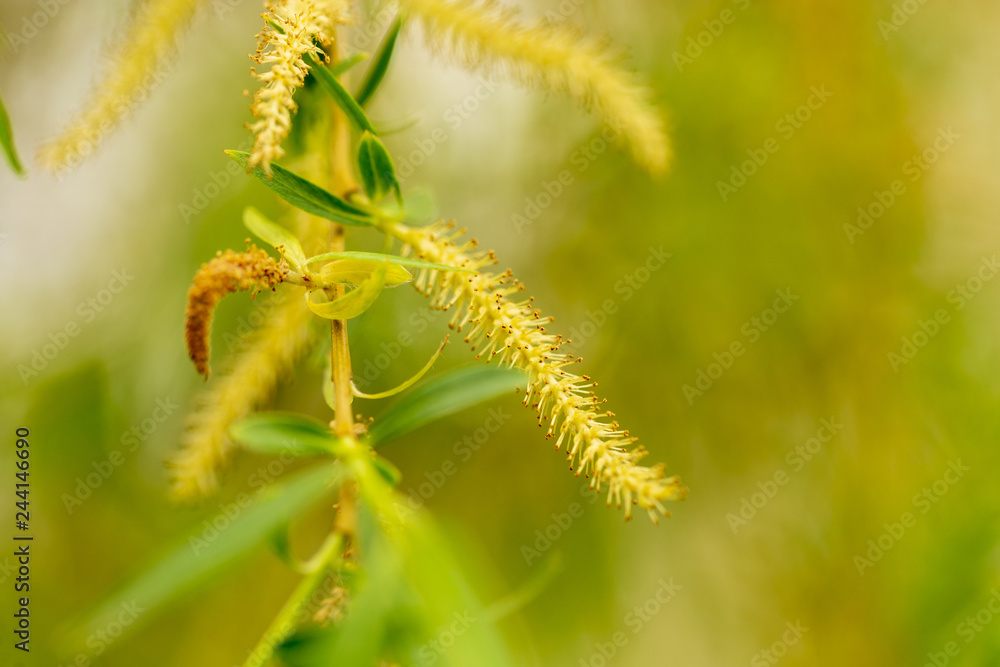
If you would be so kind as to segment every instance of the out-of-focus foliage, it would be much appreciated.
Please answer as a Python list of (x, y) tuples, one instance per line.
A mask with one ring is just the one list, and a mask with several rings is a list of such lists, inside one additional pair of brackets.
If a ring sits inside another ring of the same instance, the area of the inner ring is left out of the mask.
[[(994, 79), (1000, 12), (990, 3), (719, 1), (707, 3), (541, 3), (527, 8), (608, 32), (627, 45), (668, 109), (675, 157), (669, 178), (650, 182), (584, 118), (565, 120), (570, 106), (431, 66), (404, 32), (393, 69), (366, 109), (380, 129), (416, 110), (420, 123), (383, 137), (405, 189), (432, 185), (441, 214), (464, 220), (485, 247), (495, 247), (584, 358), (580, 370), (599, 378), (610, 409), (690, 486), (691, 496), (659, 527), (621, 520), (565, 470), (515, 396), (471, 408), (393, 448), (401, 492), (442, 519), (481, 600), (499, 599), (559, 552), (565, 569), (524, 611), (500, 623), (517, 665), (586, 665), (654, 665), (755, 664), (784, 650), (780, 665), (921, 665), (951, 649), (948, 665), (993, 665), (1000, 654), (994, 598), (1000, 588), (997, 465), (1000, 283), (993, 280), (1000, 147)], [(238, 57), (260, 19), (254, 2), (199, 18), (171, 75), (96, 161), (57, 181), (21, 181), (0, 172), (0, 250), (5, 288), (3, 422), (32, 428), (38, 664), (59, 664), (58, 629), (173, 540), (181, 540), (258, 482), (278, 478), (268, 456), (245, 454), (229, 472), (223, 495), (203, 508), (168, 508), (162, 461), (176, 444), (197, 378), (182, 362), (183, 291), (195, 268), (218, 248), (241, 246), (246, 203), (279, 218), (270, 190), (228, 169), (222, 147), (249, 148), (239, 126), (248, 119), (240, 92), (251, 84)], [(83, 655), (106, 665), (238, 664), (297, 581), (277, 556), (260, 554), (226, 581), (116, 642), (93, 637)], [(5, 54), (0, 82), (20, 147), (38, 144), (64, 118), (97, 59), (85, 34), (115, 19), (113, 9), (68, 2), (32, 39)], [(356, 384), (370, 393), (403, 381), (437, 349), (446, 321), (402, 287), (387, 293), (351, 329)], [(327, 415), (318, 387), (323, 362), (308, 361), (277, 398), (277, 409)], [(262, 305), (232, 301), (218, 313), (215, 347), (222, 354), (238, 348)], [(310, 554), (330, 517), (316, 510), (292, 528), (291, 550)], [(26, 0), (0, 5), (0, 25), (18, 36), (37, 5)], [(133, 279), (120, 293), (102, 292), (122, 267)], [(0, 555), (0, 581), (10, 587), (13, 558)], [(463, 364), (466, 351), (452, 344), (442, 364)], [(374, 234), (351, 229), (354, 240), (379, 251)], [(374, 52), (379, 36), (353, 35), (357, 47)]]
[(11, 169), (19, 175), (23, 175), (24, 171), (19, 158), (13, 139), (9, 118), (1, 100), (0, 101), (0, 147), (3, 151)]

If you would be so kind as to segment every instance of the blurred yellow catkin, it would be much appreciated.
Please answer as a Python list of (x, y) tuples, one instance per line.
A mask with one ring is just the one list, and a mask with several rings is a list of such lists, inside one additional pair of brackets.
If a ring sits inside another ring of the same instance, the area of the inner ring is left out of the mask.
[(262, 405), (270, 398), (282, 376), (290, 372), (294, 364), (311, 345), (314, 339), (310, 323), (313, 315), (297, 298), (276, 306), (256, 332), (248, 337), (245, 346), (232, 362), (230, 367), (199, 397), (183, 438), (181, 448), (172, 461), (172, 497), (178, 501), (187, 501), (210, 495), (217, 487), (217, 474), (228, 459), (233, 446), (228, 435), (229, 426)]
[(75, 166), (94, 151), (101, 140), (131, 115), (136, 107), (147, 98), (159, 79), (174, 49), (178, 34), (190, 22), (202, 0), (148, 0), (138, 5), (127, 24), (121, 31), (125, 37), (111, 53), (109, 68), (103, 80), (95, 89), (83, 109), (60, 135), (41, 147), (38, 154), (39, 164), (57, 173)]
[(494, 76), (511, 78), (525, 85), (566, 94), (576, 103), (585, 108), (595, 108), (616, 131), (620, 130), (628, 142), (636, 162), (653, 174), (667, 170), (671, 155), (662, 114), (651, 102), (651, 91), (634, 76), (616, 66), (617, 57), (597, 42), (584, 39), (568, 26), (545, 23), (530, 26), (520, 23), (513, 12), (492, 3), (445, 0), (400, 0), (401, 8), (421, 21), (429, 46), (464, 66)]

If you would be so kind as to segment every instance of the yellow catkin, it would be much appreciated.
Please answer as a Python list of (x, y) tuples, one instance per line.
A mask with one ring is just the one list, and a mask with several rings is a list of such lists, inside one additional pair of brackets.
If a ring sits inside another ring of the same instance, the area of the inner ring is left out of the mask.
[(236, 291), (256, 291), (271, 289), (282, 283), (288, 271), (287, 263), (275, 261), (265, 252), (249, 244), (247, 252), (237, 253), (230, 250), (218, 253), (216, 257), (202, 266), (197, 273), (189, 289), (186, 313), (185, 337), (189, 356), (199, 373), (208, 379), (209, 375), (210, 341), (211, 324), (216, 306), (223, 297)]
[(282, 375), (288, 374), (296, 361), (311, 347), (314, 337), (311, 325), (312, 315), (299, 299), (290, 299), (284, 303), (263, 302), (260, 308), (265, 322), (247, 341), (228, 369), (209, 388), (196, 399), (196, 409), (190, 417), (180, 450), (172, 462), (172, 497), (178, 501), (191, 500), (209, 495), (217, 488), (217, 474), (227, 461), (233, 446), (228, 436), (229, 427), (237, 420), (247, 415), (270, 399)]
[(531, 26), (520, 24), (515, 14), (487, 0), (483, 2), (446, 0), (400, 0), (400, 7), (422, 21), (430, 45), (467, 67), (495, 76), (513, 78), (526, 85), (563, 93), (585, 108), (595, 107), (613, 130), (622, 132), (630, 145), (634, 160), (652, 173), (662, 173), (669, 164), (670, 152), (662, 115), (650, 102), (651, 93), (635, 76), (616, 67), (616, 57), (595, 41), (581, 39), (576, 31), (566, 26), (544, 22)]
[(110, 68), (86, 105), (73, 122), (58, 136), (40, 149), (38, 159), (42, 165), (56, 172), (62, 172), (77, 165), (95, 150), (99, 142), (132, 114), (135, 108), (149, 96), (152, 89), (158, 82), (174, 49), (177, 36), (190, 21), (198, 7), (205, 0), (148, 0), (139, 4), (130, 21), (120, 32), (126, 36), (111, 53)]
[(334, 24), (346, 22), (350, 13), (347, 0), (268, 0), (265, 26), (259, 34), (257, 52), (250, 57), (256, 64), (269, 67), (266, 71), (251, 70), (262, 86), (255, 94), (251, 110), (256, 120), (249, 127), (255, 138), (249, 162), (250, 167), (261, 166), (267, 174), (271, 174), (270, 163), (285, 154), (281, 145), (291, 130), (291, 118), (297, 109), (293, 94), (303, 85), (309, 68), (303, 60), (307, 54), (321, 61), (326, 56), (317, 43), (328, 47), (334, 41)]
[(436, 270), (423, 270), (413, 282), (417, 288), (432, 297), (435, 308), (456, 309), (451, 325), (459, 330), (468, 327), (467, 341), (476, 348), (478, 356), (527, 371), (530, 380), (525, 401), (539, 413), (539, 425), (547, 424), (547, 438), (556, 438), (556, 449), (565, 445), (571, 468), (590, 477), (592, 488), (608, 487), (608, 503), (624, 506), (626, 520), (631, 517), (631, 505), (638, 504), (656, 522), (659, 514), (669, 516), (663, 502), (682, 499), (687, 491), (676, 476), (666, 477), (662, 463), (649, 467), (638, 464), (647, 452), (615, 422), (609, 421), (614, 415), (599, 408), (599, 399), (588, 389), (595, 386), (589, 377), (573, 374), (568, 368), (579, 359), (559, 351), (563, 338), (547, 333), (544, 327), (552, 321), (531, 308), (532, 299), (515, 299), (524, 286), (512, 278), (510, 272), (495, 273), (486, 268), (497, 264), (494, 254), (475, 251), (475, 241), (459, 240), (465, 230), (454, 230), (454, 224), (441, 222), (426, 228), (412, 228), (395, 223), (386, 230), (405, 244), (409, 252), (426, 261), (478, 271), (474, 273)]

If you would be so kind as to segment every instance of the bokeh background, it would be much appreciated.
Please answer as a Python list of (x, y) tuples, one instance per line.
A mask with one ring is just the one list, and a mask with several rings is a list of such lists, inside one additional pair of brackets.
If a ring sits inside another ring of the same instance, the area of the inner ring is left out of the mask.
[[(628, 63), (647, 75), (669, 119), (677, 159), (668, 177), (651, 181), (618, 148), (596, 151), (597, 123), (561, 98), (482, 81), (428, 54), (417, 31), (408, 31), (371, 114), (383, 122), (418, 121), (385, 140), (400, 164), (412, 164), (403, 188), (433, 191), (439, 215), (456, 218), (510, 267), (574, 343), (618, 419), (692, 489), (659, 527), (640, 516), (630, 523), (587, 496), (515, 397), (477, 407), (384, 450), (403, 471), (406, 491), (453, 459), (459, 470), (425, 502), (466, 545), (463, 553), (484, 600), (498, 599), (559, 558), (563, 568), (536, 600), (501, 626), (522, 665), (984, 665), (1000, 663), (1000, 560), (997, 513), (1000, 286), (992, 266), (1000, 237), (1000, 99), (996, 82), (1000, 6), (989, 2), (734, 1), (554, 1), (525, 3), (527, 16), (555, 15), (627, 47)], [(55, 631), (239, 493), (265, 458), (243, 455), (218, 498), (196, 508), (173, 508), (166, 500), (166, 468), (200, 381), (185, 358), (182, 336), (185, 290), (192, 274), (217, 248), (242, 247), (241, 209), (249, 202), (275, 214), (281, 211), (263, 187), (245, 177), (211, 188), (228, 163), (221, 150), (247, 145), (249, 54), (261, 22), (259, 2), (206, 2), (170, 70), (130, 121), (81, 167), (59, 179), (32, 166), (25, 181), (0, 168), (0, 246), (4, 527), (12, 524), (13, 431), (20, 424), (32, 430), (33, 656), (39, 665), (68, 664)], [(66, 0), (33, 36), (0, 54), (0, 87), (24, 158), (73, 117), (101, 69), (105, 46), (118, 36), (127, 2)], [(101, 665), (238, 665), (296, 582), (274, 555), (265, 553), (91, 658)], [(354, 367), (363, 369), (426, 304), (410, 289), (388, 293), (354, 332)], [(445, 317), (439, 316), (370, 386), (386, 388), (421, 366), (445, 334)], [(306, 359), (276, 398), (276, 405), (323, 416), (318, 365)], [(453, 445), (482, 426), (493, 408), (511, 416), (474, 456), (460, 461)], [(64, 498), (117, 449), (125, 461), (71, 512)], [(19, 35), (44, 2), (5, 0), (0, 6), (2, 32)], [(223, 336), (251, 313), (247, 298), (225, 301), (216, 324), (215, 354), (225, 356)], [(81, 329), (35, 376), (19, 370), (71, 321)], [(779, 148), (724, 200), (719, 187), (771, 138)], [(537, 559), (524, 555), (574, 502), (584, 509)], [(131, 452), (121, 438), (152, 416), (159, 402), (177, 405)], [(859, 212), (884, 199), (897, 178), (903, 191), (859, 234)], [(134, 277), (109, 303), (91, 307), (117, 271)], [(10, 548), (0, 558), (4, 605), (13, 597)], [(468, 349), (453, 343), (435, 371), (469, 361)], [(573, 181), (555, 197), (538, 199), (565, 169)], [(718, 375), (700, 396), (685, 392), (701, 372)], [(655, 272), (636, 271), (660, 248), (671, 256)], [(786, 313), (768, 314), (779, 290), (796, 297)], [(726, 370), (710, 366), (735, 343), (744, 346)], [(322, 516), (300, 527), (303, 552)], [(650, 602), (665, 583), (675, 585), (669, 603)], [(826, 100), (803, 113), (815, 88), (830, 92)], [(349, 38), (360, 49), (374, 48), (361, 31)], [(437, 128), (447, 138), (420, 152)]]

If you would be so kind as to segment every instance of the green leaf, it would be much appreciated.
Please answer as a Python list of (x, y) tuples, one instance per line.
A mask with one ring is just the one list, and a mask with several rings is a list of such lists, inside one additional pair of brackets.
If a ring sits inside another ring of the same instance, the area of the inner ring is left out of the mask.
[(385, 458), (378, 456), (374, 456), (372, 462), (374, 467), (389, 484), (393, 486), (397, 485), (402, 478), (402, 474), (397, 467)]
[(393, 192), (397, 201), (401, 206), (403, 201), (399, 183), (396, 175), (395, 168), (385, 146), (375, 135), (367, 131), (362, 135), (358, 148), (357, 162), (364, 189), (372, 203), (379, 203), (389, 191)]
[[(356, 226), (371, 226), (375, 220), (369, 212), (341, 199), (312, 183), (277, 165), (271, 165), (273, 176), (269, 178), (262, 168), (258, 166), (254, 167), (250, 173), (290, 204), (308, 213), (342, 224)], [(244, 168), (248, 168), (250, 154), (228, 149), (227, 154)]]
[(351, 55), (330, 66), (329, 70), (333, 76), (338, 77), (346, 72), (355, 65), (369, 57), (368, 53), (359, 52)]
[(324, 400), (330, 409), (336, 411), (336, 391), (329, 368), (329, 364), (327, 364), (327, 371), (324, 375), (322, 390)]
[[(433, 629), (425, 640), (439, 640), (446, 631), (453, 632), (454, 642), (449, 646), (443, 646), (442, 664), (457, 666), (474, 665), (478, 667), (513, 667), (515, 663), (492, 616), (483, 606), (463, 572), (463, 559), (455, 550), (451, 542), (432, 521), (421, 513), (403, 523), (406, 541), (403, 552), (403, 562), (407, 581), (421, 601), (420, 610), (424, 623)], [(409, 659), (403, 664), (421, 663), (420, 645), (411, 645)], [(451, 628), (462, 628), (462, 632), (454, 632)]]
[(329, 428), (320, 421), (291, 413), (270, 412), (253, 414), (239, 421), (229, 428), (229, 433), (233, 440), (251, 451), (268, 454), (277, 454), (288, 453), (294, 456), (336, 455), (339, 450), (340, 440), (331, 434)]
[[(163, 606), (185, 595), (217, 583), (234, 570), (234, 566), (258, 548), (267, 544), (276, 530), (334, 489), (344, 473), (337, 464), (323, 464), (295, 474), (263, 490), (245, 506), (235, 505), (236, 509), (205, 523), (211, 528), (202, 528), (142, 573), (125, 584), (72, 627), (67, 636), (67, 652), (89, 650), (85, 641), (112, 625), (122, 628), (123, 632), (131, 632), (152, 619)], [(123, 625), (116, 621), (124, 611), (130, 609), (141, 610), (134, 623)]]
[(368, 70), (355, 98), (359, 105), (364, 106), (374, 93), (382, 81), (387, 71), (402, 24), (402, 18), (398, 17), (389, 29), (371, 65)]
[(289, 231), (265, 217), (260, 211), (253, 207), (244, 208), (243, 221), (245, 226), (256, 236), (276, 249), (287, 259), (294, 269), (299, 270), (307, 261), (299, 239)]
[(365, 312), (377, 299), (385, 287), (385, 280), (388, 263), (384, 263), (355, 289), (341, 297), (332, 301), (317, 303), (312, 299), (312, 295), (317, 293), (323, 294), (323, 290), (315, 290), (308, 292), (305, 296), (308, 307), (316, 314), (327, 319), (336, 320), (344, 320), (356, 317)]
[(12, 133), (8, 115), (1, 99), (0, 100), (0, 144), (13, 171), (17, 174), (23, 176), (25, 172), (21, 163), (14, 145)]
[(331, 262), (323, 267), (317, 274), (321, 285), (327, 285), (337, 283), (345, 283), (353, 285), (359, 285), (372, 276), (375, 271), (382, 267), (386, 269), (385, 283), (386, 287), (394, 287), (412, 280), (412, 275), (404, 267), (394, 264), (386, 266), (387, 262), (367, 259), (346, 258)]
[(375, 134), (375, 129), (361, 107), (328, 68), (318, 63), (311, 56), (306, 55), (303, 59), (318, 82), (328, 92), (350, 121), (359, 131), (367, 131)]
[(276, 654), (287, 667), (324, 667), (328, 665), (375, 667), (398, 632), (395, 628), (420, 625), (420, 619), (405, 581), (403, 556), (389, 541), (365, 503), (359, 509), (359, 553), (362, 559), (362, 569), (358, 578), (351, 587), (351, 601), (350, 612), (341, 622), (329, 628), (304, 630), (292, 636), (276, 649)]
[[(442, 666), (511, 667), (515, 664), (494, 621), (494, 614), (484, 608), (458, 566), (466, 560), (455, 553), (445, 537), (421, 511), (401, 515), (397, 508), (406, 506), (405, 498), (395, 493), (384, 495), (372, 488), (385, 485), (378, 478), (361, 485), (363, 500), (359, 508), (358, 542), (359, 568), (357, 578), (349, 585), (352, 605), (348, 616), (334, 627), (301, 631), (278, 648), (278, 655), (289, 667), (321, 667), (327, 665), (361, 665), (373, 667), (383, 661), (406, 665), (430, 664), (428, 649), (433, 653), (433, 662)], [(447, 632), (448, 642), (440, 640)]]
[(370, 443), (374, 446), (389, 441), (434, 421), (444, 418), (479, 403), (513, 392), (517, 389), (526, 387), (528, 377), (521, 371), (482, 365), (463, 368), (434, 379), (403, 398), (379, 418), (370, 430)]
[(336, 259), (353, 259), (384, 262), (405, 266), (409, 266), (421, 269), (428, 269), (463, 272), (475, 272), (475, 270), (459, 268), (429, 262), (415, 258), (371, 252), (359, 251), (342, 251), (325, 253), (308, 258), (307, 263)]
[(294, 571), (299, 572), (303, 570), (302, 563), (296, 558), (291, 549), (288, 532), (288, 524), (277, 527), (274, 532), (270, 535), (270, 545), (273, 551), (284, 564)]

